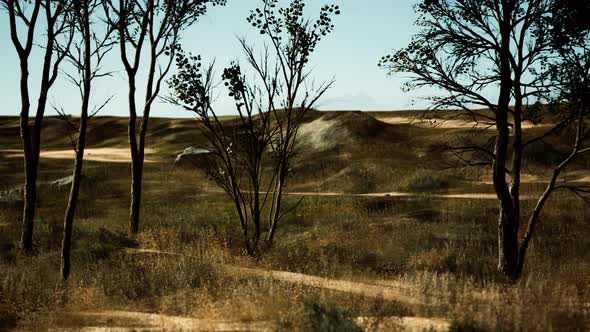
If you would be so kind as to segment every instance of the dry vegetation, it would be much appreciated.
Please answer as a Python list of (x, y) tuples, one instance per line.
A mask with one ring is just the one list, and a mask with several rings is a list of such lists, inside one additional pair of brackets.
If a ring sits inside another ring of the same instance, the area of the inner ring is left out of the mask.
[[(309, 194), (295, 213), (285, 220), (272, 250), (258, 259), (245, 256), (231, 203), (196, 170), (173, 165), (174, 156), (188, 146), (203, 142), (191, 120), (156, 119), (147, 140), (157, 153), (149, 156), (156, 162), (146, 164), (142, 233), (135, 238), (127, 237), (128, 199), (129, 164), (87, 160), (74, 235), (72, 279), (65, 285), (59, 277), (59, 243), (63, 210), (67, 201), (67, 190), (47, 183), (68, 175), (69, 160), (41, 158), (40, 201), (35, 227), (35, 256), (20, 258), (17, 249), (21, 204), (0, 202), (0, 329), (43, 330), (52, 327), (75, 329), (95, 325), (142, 327), (141, 322), (127, 319), (108, 319), (80, 313), (113, 310), (163, 314), (212, 321), (264, 323), (250, 329), (353, 331), (363, 328), (402, 329), (396, 325), (385, 325), (389, 317), (437, 317), (450, 319), (452, 331), (513, 331), (517, 330), (580, 331), (590, 328), (590, 212), (585, 204), (564, 193), (552, 197), (531, 247), (523, 279), (510, 285), (496, 275), (497, 239), (497, 203), (494, 199), (436, 197), (441, 193), (493, 193), (483, 171), (442, 169), (444, 153), (433, 151), (437, 142), (451, 134), (443, 129), (407, 124), (388, 125), (364, 113), (313, 113), (305, 123), (328, 131), (319, 141), (331, 143), (318, 149), (315, 137), (303, 138), (289, 191), (356, 193), (401, 191), (414, 193), (408, 197), (315, 196)], [(333, 290), (268, 278), (231, 274), (224, 265), (294, 272), (400, 290), (418, 300), (418, 304)], [(21, 183), (22, 161), (4, 150), (19, 149), (16, 119), (0, 118), (0, 190), (11, 190)], [(96, 118), (88, 141), (90, 147), (125, 147), (125, 119)], [(47, 118), (43, 151), (68, 149), (69, 140), (59, 133), (60, 121)], [(549, 168), (542, 163), (532, 163), (530, 173), (538, 175)], [(539, 193), (544, 184), (528, 183), (525, 194)], [(151, 249), (175, 254), (132, 252), (129, 248)], [(335, 139), (328, 134), (332, 125), (342, 137)], [(299, 196), (288, 196), (287, 205), (296, 203)], [(587, 166), (587, 159), (576, 166)]]

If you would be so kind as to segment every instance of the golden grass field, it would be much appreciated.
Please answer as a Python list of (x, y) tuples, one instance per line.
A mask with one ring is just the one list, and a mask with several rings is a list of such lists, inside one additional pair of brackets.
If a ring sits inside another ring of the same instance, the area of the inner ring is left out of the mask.
[[(148, 137), (140, 231), (135, 239), (127, 235), (130, 171), (127, 152), (125, 118), (97, 117), (92, 119), (81, 196), (75, 222), (72, 278), (66, 285), (59, 277), (59, 251), (63, 217), (69, 188), (49, 184), (71, 174), (73, 153), (67, 125), (55, 118), (45, 120), (39, 182), (40, 195), (34, 234), (36, 253), (31, 257), (21, 256), (17, 249), (21, 206), (18, 202), (0, 202), (0, 330), (35, 331), (109, 331), (231, 330), (254, 331), (288, 330), (347, 331), (443, 330), (460, 331), (585, 331), (590, 329), (590, 207), (567, 193), (556, 193), (550, 200), (529, 251), (523, 277), (518, 283), (507, 283), (496, 274), (497, 205), (487, 169), (458, 169), (448, 164), (448, 154), (435, 147), (481, 129), (457, 120), (438, 126), (417, 119), (419, 112), (313, 112), (302, 127), (297, 158), (288, 187), (287, 206), (305, 196), (302, 205), (281, 224), (272, 250), (255, 260), (243, 253), (238, 220), (228, 199), (197, 170), (173, 164), (175, 157), (187, 147), (203, 144), (203, 139), (192, 119), (153, 119)], [(529, 151), (523, 184), (524, 208), (531, 208), (553, 165), (564, 152), (567, 141), (555, 136)], [(0, 192), (20, 187), (23, 177), (17, 117), (0, 117)], [(568, 181), (589, 182), (590, 159), (577, 162), (567, 174)], [(531, 133), (543, 129), (543, 125), (525, 127)]]

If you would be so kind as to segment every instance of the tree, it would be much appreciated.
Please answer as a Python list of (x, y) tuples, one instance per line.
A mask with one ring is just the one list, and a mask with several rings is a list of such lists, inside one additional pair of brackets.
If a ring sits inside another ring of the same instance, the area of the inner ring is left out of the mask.
[[(193, 24), (206, 12), (208, 4), (214, 5), (224, 5), (227, 0), (208, 0), (186, 1), (162, 0), (111, 0), (106, 2), (105, 8), (111, 25), (117, 30), (120, 49), (120, 57), (127, 74), (129, 91), (128, 98), (129, 121), (128, 126), (128, 137), (130, 146), (132, 167), (130, 217), (129, 229), (132, 234), (139, 232), (141, 195), (145, 145), (151, 108), (160, 91), (162, 83), (170, 70), (182, 31)], [(147, 80), (140, 127), (138, 132), (137, 128), (136, 81), (138, 72), (142, 63), (141, 59), (146, 41), (148, 46)]]
[[(2, 5), (8, 12), (11, 39), (18, 56), (20, 64), (20, 92), (21, 100), (20, 123), (20, 132), (23, 146), (25, 178), (24, 187), (24, 204), (22, 220), (22, 228), (20, 245), (24, 251), (29, 252), (33, 251), (33, 235), (35, 211), (37, 200), (37, 183), (40, 149), (43, 120), (49, 93), (58, 76), (60, 65), (65, 57), (65, 53), (57, 51), (55, 45), (60, 37), (64, 37), (66, 50), (71, 42), (71, 31), (67, 22), (68, 5), (66, 1), (37, 0), (33, 1), (9, 0), (1, 0)], [(31, 104), (29, 86), (29, 76), (30, 70), (29, 59), (36, 40), (41, 38), (35, 31), (39, 23), (39, 14), (45, 18), (44, 53), (41, 72), (40, 89), (34, 122), (32, 129), (29, 122)], [(24, 37), (17, 32), (22, 27), (26, 30)]]
[[(246, 20), (263, 35), (267, 36), (271, 43), (259, 57), (243, 38), (239, 40), (254, 78), (249, 79), (237, 61), (224, 70), (223, 77), (230, 96), (234, 99), (239, 120), (236, 125), (225, 123), (220, 120), (212, 105), (211, 90), (214, 85), (212, 66), (203, 72), (199, 56), (187, 56), (180, 52), (177, 62), (179, 71), (170, 82), (173, 93), (171, 101), (197, 114), (208, 143), (206, 147), (213, 159), (206, 167), (206, 172), (232, 199), (239, 217), (246, 250), (251, 256), (259, 251), (264, 210), (268, 209), (268, 233), (266, 237), (267, 248), (271, 246), (280, 220), (300, 204), (286, 209), (282, 205), (283, 194), (295, 154), (295, 144), (299, 128), (305, 116), (332, 85), (332, 81), (315, 86), (308, 81), (311, 74), (308, 68), (309, 59), (321, 39), (333, 31), (332, 16), (340, 13), (338, 6), (328, 5), (322, 7), (318, 19), (312, 22), (304, 17), (304, 1), (294, 0), (286, 7), (278, 8), (278, 0), (263, 0), (263, 7), (253, 10)], [(253, 226), (253, 232), (248, 231)]]
[[(248, 255), (255, 255), (259, 249), (262, 213), (270, 194), (268, 190), (263, 192), (263, 167), (267, 157), (271, 141), (276, 132), (272, 125), (270, 104), (262, 101), (261, 90), (257, 87), (248, 86), (238, 63), (223, 72), (223, 79), (236, 103), (239, 120), (231, 123), (224, 123), (213, 109), (211, 93), (214, 85), (213, 64), (203, 70), (200, 56), (186, 55), (180, 50), (177, 61), (178, 74), (174, 75), (170, 83), (175, 95), (171, 101), (197, 114), (199, 122), (199, 128), (206, 138), (208, 144), (204, 147), (208, 153), (196, 165), (204, 171), (208, 178), (222, 188), (231, 199), (239, 217), (244, 247)], [(277, 93), (276, 71), (265, 69), (269, 76), (267, 81), (273, 94)]]
[[(305, 115), (312, 109), (317, 102), (333, 84), (334, 80), (316, 86), (308, 79), (311, 73), (308, 68), (309, 60), (321, 39), (333, 31), (332, 16), (340, 14), (340, 8), (336, 5), (325, 5), (321, 8), (319, 17), (313, 22), (304, 17), (304, 10), (305, 4), (303, 0), (293, 0), (288, 7), (276, 9), (279, 0), (263, 0), (264, 7), (253, 10), (248, 18), (249, 23), (262, 34), (267, 36), (271, 43), (271, 48), (276, 54), (279, 77), (279, 84), (283, 90), (278, 92), (282, 100), (269, 99), (272, 106), (273, 119), (277, 127), (277, 136), (271, 141), (274, 163), (273, 167), (275, 175), (267, 240), (271, 246), (279, 223), (285, 214), (281, 209), (282, 197), (287, 181), (295, 152), (295, 145), (298, 132)], [(254, 55), (254, 51), (242, 41), (242, 45), (249, 63), (263, 80), (266, 76), (262, 69), (268, 56), (258, 61)], [(263, 83), (268, 96), (272, 96), (272, 88)], [(282, 112), (278, 112), (278, 108), (282, 108)]]
[[(498, 225), (498, 270), (513, 281), (521, 276), (528, 245), (547, 199), (557, 189), (574, 189), (560, 180), (561, 171), (582, 154), (589, 151), (581, 146), (588, 137), (584, 123), (587, 115), (583, 110), (572, 106), (571, 100), (557, 99), (559, 107), (542, 107), (540, 103), (551, 99), (564, 87), (550, 73), (557, 73), (553, 64), (561, 61), (551, 34), (554, 24), (555, 0), (425, 0), (417, 6), (419, 31), (407, 47), (381, 59), (380, 65), (388, 69), (391, 74), (402, 72), (413, 74), (406, 87), (412, 89), (428, 86), (440, 88), (446, 94), (431, 98), (434, 110), (454, 110), (475, 120), (491, 123), (496, 129), (491, 146), (483, 144), (457, 146), (452, 149), (468, 151), (483, 161), (492, 168), (494, 189), (500, 202)], [(528, 215), (522, 214), (520, 193), (524, 151), (535, 143), (564, 132), (569, 128), (574, 128), (576, 138), (570, 156), (555, 168), (546, 191), (541, 195), (535, 208)], [(523, 132), (523, 121), (540, 122), (545, 117), (553, 117), (557, 124), (538, 136)], [(497, 101), (485, 96), (489, 91), (496, 91)], [(524, 236), (518, 237), (522, 222), (525, 228)], [(555, 110), (558, 114), (550, 114), (549, 109)], [(477, 110), (482, 107), (490, 111)]]
[(107, 25), (101, 24), (104, 17), (100, 15), (103, 5), (102, 0), (75, 0), (72, 10), (72, 24), (75, 30), (74, 42), (71, 50), (67, 52), (67, 58), (75, 72), (66, 74), (73, 84), (78, 87), (81, 99), (81, 107), (79, 119), (77, 139), (75, 147), (75, 159), (69, 198), (64, 219), (64, 227), (61, 254), (61, 273), (64, 281), (69, 278), (71, 265), (71, 252), (73, 225), (82, 178), (82, 173), (86, 140), (86, 132), (89, 118), (95, 114), (106, 105), (106, 102), (92, 110), (90, 109), (92, 84), (95, 79), (110, 75), (102, 71), (102, 65), (107, 54), (113, 47), (114, 43), (111, 37), (112, 29)]

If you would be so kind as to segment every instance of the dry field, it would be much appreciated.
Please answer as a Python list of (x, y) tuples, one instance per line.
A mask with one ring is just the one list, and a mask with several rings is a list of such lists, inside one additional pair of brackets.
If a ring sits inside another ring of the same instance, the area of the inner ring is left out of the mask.
[[(261, 257), (251, 258), (243, 253), (238, 221), (227, 198), (195, 168), (175, 164), (173, 159), (187, 147), (204, 144), (194, 120), (154, 119), (148, 137), (148, 153), (144, 183), (141, 232), (135, 239), (127, 235), (130, 172), (126, 150), (126, 118), (92, 118), (81, 198), (75, 221), (72, 279), (65, 285), (59, 278), (59, 252), (63, 217), (69, 188), (53, 181), (69, 176), (73, 157), (67, 125), (52, 117), (46, 121), (40, 169), (40, 199), (35, 227), (35, 256), (23, 257), (16, 248), (22, 203), (8, 196), (16, 194), (23, 177), (17, 118), (0, 117), (0, 237), (0, 330), (35, 331), (168, 331), (172, 330), (265, 331), (283, 330), (350, 331), (443, 330), (460, 331), (585, 331), (590, 329), (590, 208), (564, 191), (551, 198), (530, 249), (523, 278), (517, 283), (507, 283), (495, 274), (497, 204), (486, 169), (458, 169), (450, 165), (448, 153), (437, 146), (476, 133), (483, 138), (494, 133), (456, 119), (435, 126), (416, 119), (418, 113), (313, 112), (302, 127), (293, 178), (289, 181), (287, 207), (305, 196), (302, 204), (280, 226), (273, 249)], [(528, 151), (524, 189), (525, 209), (531, 207), (554, 163), (558, 161), (565, 149), (560, 137), (554, 137)], [(568, 181), (589, 182), (590, 159), (576, 163), (567, 175)], [(524, 131), (542, 130), (541, 126), (527, 126)]]

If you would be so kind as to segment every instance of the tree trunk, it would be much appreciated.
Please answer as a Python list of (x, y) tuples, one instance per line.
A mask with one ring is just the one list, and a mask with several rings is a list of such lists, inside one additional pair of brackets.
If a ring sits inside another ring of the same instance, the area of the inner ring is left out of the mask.
[(139, 232), (140, 216), (141, 205), (142, 185), (143, 170), (145, 155), (145, 150), (146, 138), (148, 126), (150, 109), (148, 104), (144, 110), (144, 114), (142, 118), (139, 135), (139, 142), (137, 146), (137, 152), (134, 161), (132, 161), (132, 185), (131, 200), (130, 223), (130, 230), (131, 234), (136, 234)]
[[(71, 258), (71, 243), (73, 224), (78, 198), (80, 186), (82, 178), (82, 170), (85, 145), (85, 140), (87, 121), (87, 113), (83, 111), (80, 121), (80, 125), (75, 163), (72, 183), (67, 207), (64, 222), (64, 230), (62, 244), (62, 277), (64, 281), (68, 280), (70, 274)], [(85, 95), (84, 99), (88, 99), (87, 95)]]
[(24, 193), (25, 202), (23, 212), (21, 236), (21, 248), (28, 253), (32, 252), (33, 244), (32, 242), (36, 196), (36, 176), (33, 165), (34, 160), (29, 123), (30, 101), (28, 82), (29, 75), (28, 66), (28, 61), (25, 59), (21, 59), (20, 69), (21, 73), (20, 85), (21, 101), (20, 128), (21, 139), (23, 144), (25, 176)]
[(28, 253), (31, 253), (33, 249), (33, 234), (36, 202), (37, 190), (36, 186), (37, 172), (37, 168), (35, 165), (34, 160), (25, 159), (25, 166), (24, 203), (21, 236), (21, 246), (24, 251)]
[(72, 183), (64, 220), (64, 228), (61, 257), (62, 262), (61, 269), (63, 281), (67, 281), (69, 277), (71, 268), (71, 248), (73, 225), (82, 177), (82, 171), (84, 154), (86, 139), (86, 133), (88, 118), (88, 112), (90, 100), (92, 74), (91, 67), (91, 45), (89, 4), (86, 0), (81, 3), (81, 16), (80, 20), (84, 40), (83, 69), (83, 88), (82, 101), (79, 130)]
[(240, 203), (239, 202), (239, 198), (235, 198), (237, 199), (234, 199), (234, 203), (238, 212), (238, 217), (239, 215), (242, 231), (242, 235), (246, 251), (249, 256), (254, 256), (254, 251), (251, 245), (250, 240), (248, 233), (248, 225), (243, 211), (242, 213), (242, 208)]
[[(35, 214), (37, 203), (37, 188), (38, 170), (40, 154), (42, 124), (46, 107), (49, 91), (52, 81), (50, 84), (50, 73), (53, 51), (53, 45), (55, 38), (53, 31), (53, 27), (50, 21), (50, 15), (48, 15), (48, 29), (47, 44), (45, 50), (40, 93), (37, 108), (32, 134), (28, 133), (21, 133), (32, 138), (29, 142), (30, 157), (25, 159), (25, 191), (24, 195), (25, 201), (23, 212), (21, 243), (24, 250), (31, 253), (33, 246), (33, 234)], [(49, 6), (49, 1), (47, 1), (47, 6)]]
[(284, 183), (286, 176), (286, 171), (285, 173), (282, 166), (279, 174), (275, 191), (275, 200), (273, 203), (273, 208), (272, 212), (269, 232), (267, 240), (269, 247), (272, 246), (278, 223), (280, 217), (282, 194), (284, 187)]
[(130, 234), (137, 234), (139, 231), (140, 218), (141, 202), (144, 156), (145, 144), (145, 132), (143, 129), (146, 119), (142, 118), (142, 125), (140, 131), (139, 145), (137, 142), (135, 137), (136, 133), (135, 124), (135, 115), (132, 121), (130, 116), (129, 127), (129, 134), (131, 150), (132, 169), (131, 192), (130, 215), (129, 228)]
[(500, 208), (498, 224), (498, 268), (499, 272), (510, 279), (514, 279), (518, 258), (518, 237), (519, 219), (516, 213), (511, 194), (506, 179), (507, 171), (506, 171), (509, 135), (508, 115), (510, 111), (510, 104), (512, 88), (512, 73), (510, 60), (511, 56), (510, 44), (511, 40), (512, 16), (514, 2), (510, 0), (502, 0), (502, 17), (500, 21), (501, 47), (499, 54), (500, 68), (500, 91), (496, 113), (496, 139), (494, 151), (493, 174), (494, 188), (500, 202)]
[[(252, 219), (253, 217), (254, 231), (254, 239), (253, 244), (256, 250), (259, 250), (259, 245), (261, 233), (261, 214), (262, 216), (260, 197), (260, 176), (257, 170), (252, 177), (254, 199), (253, 214)], [(259, 169), (257, 165), (255, 169)]]
[(135, 97), (136, 89), (134, 73), (128, 71), (129, 83), (129, 100), (128, 98), (129, 108), (128, 137), (130, 146), (131, 164), (131, 196), (130, 209), (129, 230), (131, 234), (137, 234), (139, 230), (139, 214), (140, 198), (137, 197), (141, 190), (141, 185), (138, 189), (136, 180), (139, 168), (140, 170), (137, 144), (136, 129), (136, 123), (137, 119)]
[(142, 185), (142, 170), (143, 162), (137, 156), (137, 160), (132, 163), (132, 179), (131, 190), (130, 223), (130, 234), (136, 234), (139, 232), (140, 216), (141, 201)]
[[(130, 118), (129, 136), (132, 150), (132, 177), (131, 194), (130, 217), (130, 234), (137, 234), (139, 231), (141, 204), (143, 170), (147, 130), (148, 130), (151, 107), (153, 100), (153, 94), (154, 76), (156, 68), (156, 60), (157, 58), (154, 47), (152, 44), (150, 65), (148, 75), (144, 108), (139, 133), (138, 143), (135, 137), (136, 133), (135, 120), (136, 107), (135, 102), (135, 77), (131, 78), (133, 82), (130, 81), (130, 96), (129, 94), (130, 112), (134, 116), (133, 126)], [(133, 135), (133, 143), (131, 140)]]
[(511, 215), (501, 208), (499, 225), (498, 230), (498, 239), (499, 257), (498, 268), (501, 273), (510, 279), (514, 280), (518, 278), (519, 247), (518, 230), (518, 221), (514, 215)]
[(40, 1), (34, 1), (32, 14), (26, 28), (26, 42), (24, 46), (19, 39), (16, 20), (18, 16), (15, 1), (6, 1), (5, 3), (8, 14), (10, 30), (10, 36), (18, 55), (20, 67), (20, 80), (19, 85), (21, 101), (20, 120), (20, 133), (23, 146), (25, 176), (24, 193), (25, 202), (23, 210), (22, 226), (21, 231), (21, 249), (28, 253), (32, 252), (32, 240), (36, 195), (36, 170), (34, 154), (34, 150), (32, 146), (29, 124), (30, 98), (28, 82), (29, 76), (28, 62), (33, 44), (37, 19), (41, 5)]

